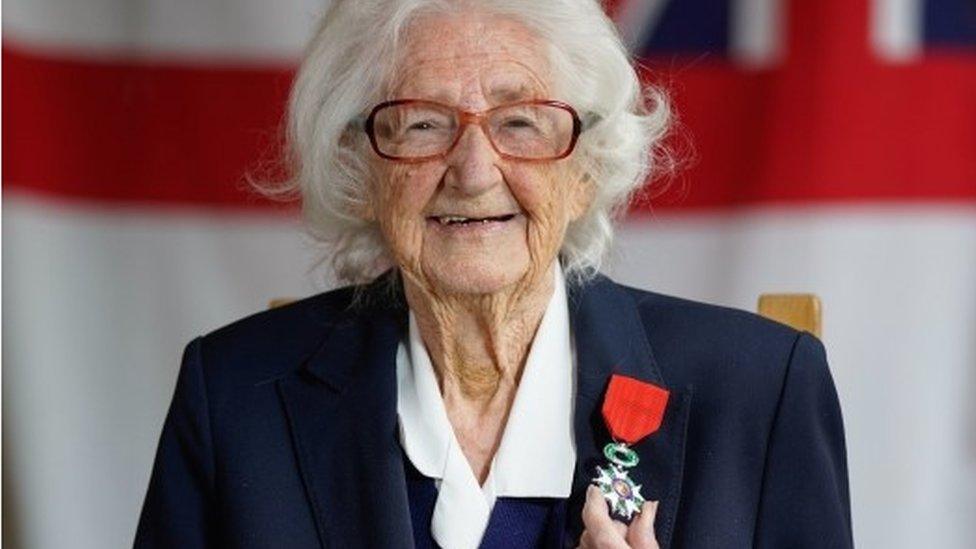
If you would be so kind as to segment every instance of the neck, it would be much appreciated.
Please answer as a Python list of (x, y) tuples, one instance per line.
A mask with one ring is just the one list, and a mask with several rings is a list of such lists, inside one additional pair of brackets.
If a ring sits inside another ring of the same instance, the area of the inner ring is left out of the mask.
[(501, 291), (489, 294), (444, 294), (404, 277), (404, 288), (407, 301), (416, 318), (421, 337), (433, 363), (445, 402), (449, 406), (454, 402), (487, 409), (500, 400), (507, 401), (514, 397), (531, 343), (554, 290), (552, 267), (546, 269)]

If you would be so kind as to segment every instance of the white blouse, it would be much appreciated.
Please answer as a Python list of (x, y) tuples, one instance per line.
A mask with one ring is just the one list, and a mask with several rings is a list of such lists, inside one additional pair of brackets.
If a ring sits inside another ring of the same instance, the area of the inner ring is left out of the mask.
[(397, 355), (399, 439), (408, 457), (419, 472), (434, 479), (439, 489), (431, 523), (432, 538), (444, 549), (472, 549), (479, 546), (497, 497), (544, 497), (565, 498), (570, 495), (576, 455), (572, 421), (576, 366), (571, 334), (565, 280), (559, 263), (554, 261), (554, 290), (532, 344), (499, 447), (493, 459), (484, 485), (480, 486), (458, 443), (448, 418), (432, 364), (419, 332), (413, 312), (409, 313), (408, 341), (401, 342)]

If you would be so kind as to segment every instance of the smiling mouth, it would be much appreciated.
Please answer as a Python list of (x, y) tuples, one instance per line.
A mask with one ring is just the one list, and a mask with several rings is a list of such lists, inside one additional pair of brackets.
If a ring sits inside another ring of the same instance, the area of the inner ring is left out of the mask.
[(487, 224), (493, 222), (505, 222), (514, 218), (516, 214), (505, 214), (505, 215), (485, 217), (468, 217), (452, 215), (434, 216), (427, 218), (437, 222), (443, 226), (458, 225)]

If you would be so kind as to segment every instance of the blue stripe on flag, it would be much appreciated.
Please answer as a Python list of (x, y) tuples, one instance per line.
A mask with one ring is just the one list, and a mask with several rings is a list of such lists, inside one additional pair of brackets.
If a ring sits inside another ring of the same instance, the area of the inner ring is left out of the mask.
[(976, 0), (929, 0), (924, 3), (924, 38), (926, 45), (943, 46), (976, 46)]
[(652, 55), (664, 53), (688, 53), (695, 54), (710, 52), (724, 55), (728, 48), (729, 32), (730, 4), (729, 0), (718, 1), (714, 0), (670, 0), (667, 4), (655, 27), (638, 50), (644, 55)]

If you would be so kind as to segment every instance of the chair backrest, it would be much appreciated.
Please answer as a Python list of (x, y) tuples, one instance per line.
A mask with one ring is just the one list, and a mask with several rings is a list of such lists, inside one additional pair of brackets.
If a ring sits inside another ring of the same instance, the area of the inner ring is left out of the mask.
[(293, 298), (274, 298), (269, 301), (268, 308), (271, 309), (287, 305), (297, 300)]
[(821, 302), (815, 294), (770, 294), (761, 294), (758, 301), (758, 313), (763, 316), (790, 326), (796, 329), (809, 332), (821, 339), (822, 334), (822, 317)]

